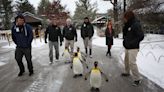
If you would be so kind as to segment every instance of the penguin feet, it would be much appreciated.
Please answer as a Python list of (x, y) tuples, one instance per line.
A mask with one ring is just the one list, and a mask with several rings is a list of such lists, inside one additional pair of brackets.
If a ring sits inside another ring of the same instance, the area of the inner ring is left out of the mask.
[(93, 92), (100, 92), (100, 89), (98, 88), (91, 87), (90, 91)]
[(78, 76), (79, 75), (74, 75), (73, 78), (77, 78)]
[(73, 77), (73, 78), (82, 77), (84, 75), (82, 74), (75, 74)]
[(100, 92), (100, 89), (98, 88), (95, 89), (96, 92)]
[(72, 65), (70, 67), (72, 70)]

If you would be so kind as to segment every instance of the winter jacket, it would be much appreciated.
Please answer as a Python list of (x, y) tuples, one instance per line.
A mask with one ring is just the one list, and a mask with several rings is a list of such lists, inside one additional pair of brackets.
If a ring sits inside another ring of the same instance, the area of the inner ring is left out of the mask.
[(22, 26), (18, 26), (14, 25), (11, 30), (12, 30), (12, 38), (14, 42), (18, 48), (31, 48), (31, 44), (33, 39), (33, 34), (32, 27), (30, 25), (26, 24)]
[(106, 40), (106, 45), (113, 45), (113, 39), (114, 33), (113, 28), (110, 34), (109, 28), (106, 28), (105, 32)]
[(63, 36), (68, 40), (76, 40), (77, 42), (77, 35), (76, 28), (72, 25), (68, 26), (66, 25), (63, 29)]
[(90, 23), (83, 23), (83, 25), (81, 27), (81, 36), (84, 40), (85, 37), (93, 38), (92, 37), (94, 33), (94, 29), (92, 24)]
[(123, 40), (124, 38), (123, 42), (123, 46), (127, 49), (139, 49), (139, 45), (140, 43), (144, 38), (144, 34), (141, 28), (141, 24), (140, 23), (137, 19), (134, 18), (130, 20), (124, 25), (123, 32)]
[(62, 44), (63, 38), (61, 32), (61, 31), (60, 27), (59, 27), (55, 25), (52, 25), (48, 26), (45, 32), (45, 42), (47, 42), (47, 34), (49, 37), (49, 41), (56, 42), (58, 42), (58, 38), (60, 37), (60, 41)]

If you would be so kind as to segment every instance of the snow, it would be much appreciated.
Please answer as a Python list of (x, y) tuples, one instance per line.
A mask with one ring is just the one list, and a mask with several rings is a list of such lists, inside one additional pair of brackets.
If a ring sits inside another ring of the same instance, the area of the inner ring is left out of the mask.
[[(164, 56), (164, 35), (147, 34), (144, 39), (141, 43), (140, 50), (137, 56), (137, 64), (139, 68), (140, 73), (149, 79), (154, 82), (161, 87), (164, 88)], [(125, 57), (124, 49), (122, 43), (123, 40), (121, 39), (116, 38), (115, 40), (114, 38), (114, 43), (112, 47), (113, 50), (117, 48), (114, 47), (121, 48), (119, 56), (120, 60), (119, 62), (123, 65), (124, 65), (123, 60), (124, 62), (124, 55)], [(99, 46), (102, 47), (106, 47), (105, 42), (105, 37), (101, 37), (95, 36), (95, 37), (93, 41), (93, 45)]]
[[(41, 47), (45, 44), (42, 38), (41, 41), (38, 37), (38, 39), (34, 39), (32, 43), (32, 47), (34, 48)], [(9, 45), (3, 46), (1, 47), (4, 48), (13, 48), (13, 49), (17, 46), (12, 42), (10, 46)], [(0, 42), (1, 44), (1, 40)], [(3, 40), (3, 42), (4, 42), (4, 41)]]
[(1, 62), (0, 61), (0, 66), (2, 66), (6, 64), (7, 63)]

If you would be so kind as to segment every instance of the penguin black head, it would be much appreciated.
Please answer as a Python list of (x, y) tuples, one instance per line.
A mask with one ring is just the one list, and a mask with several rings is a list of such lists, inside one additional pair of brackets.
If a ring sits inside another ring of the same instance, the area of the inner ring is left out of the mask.
[(98, 61), (95, 61), (94, 64), (95, 68), (99, 67), (98, 66)]
[(80, 50), (80, 47), (77, 47), (77, 52), (81, 51)]
[(68, 49), (68, 47), (65, 47), (65, 49)]
[(77, 57), (78, 55), (78, 53), (76, 51), (74, 54), (74, 57)]

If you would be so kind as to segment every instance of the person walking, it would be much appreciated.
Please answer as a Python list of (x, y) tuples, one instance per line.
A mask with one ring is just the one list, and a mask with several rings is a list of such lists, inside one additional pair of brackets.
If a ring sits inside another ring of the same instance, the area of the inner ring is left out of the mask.
[(72, 19), (67, 19), (66, 22), (66, 24), (63, 29), (63, 36), (65, 39), (65, 47), (69, 48), (67, 49), (71, 48), (70, 52), (71, 50), (71, 54), (73, 54), (74, 48), (74, 42), (76, 41), (77, 43), (77, 35), (76, 28), (72, 25), (71, 20)]
[(89, 54), (91, 59), (92, 57), (92, 38), (94, 34), (94, 30), (93, 26), (90, 22), (88, 17), (85, 17), (84, 20), (84, 22), (81, 27), (81, 36), (84, 42), (84, 44), (86, 56), (88, 55), (88, 46), (89, 48)]
[(144, 39), (144, 34), (142, 30), (140, 22), (139, 22), (132, 11), (128, 11), (124, 14), (124, 18), (125, 24), (123, 28), (123, 45), (125, 48), (125, 57), (124, 61), (125, 65), (125, 73), (120, 74), (125, 77), (130, 76), (130, 71), (132, 72), (132, 76), (134, 83), (133, 81), (133, 86), (137, 86), (141, 83), (141, 79), (140, 74), (138, 70), (138, 67), (136, 63), (136, 59), (139, 49), (140, 42)]
[(33, 35), (32, 28), (31, 26), (25, 23), (25, 19), (23, 15), (19, 15), (15, 18), (15, 22), (11, 30), (12, 30), (12, 38), (15, 44), (16, 44), (15, 57), (16, 60), (19, 67), (20, 71), (18, 75), (18, 76), (22, 76), (24, 74), (25, 70), (22, 60), (22, 59), (24, 55), (26, 59), (29, 72), (29, 76), (30, 76), (34, 74), (32, 61), (31, 48), (32, 50), (31, 44), (33, 39)]
[(51, 23), (47, 28), (45, 32), (45, 43), (47, 43), (47, 37), (48, 35), (49, 43), (49, 52), (50, 64), (54, 63), (53, 62), (53, 46), (55, 49), (55, 54), (57, 62), (59, 59), (59, 37), (60, 39), (60, 46), (62, 46), (63, 37), (62, 36), (60, 27), (57, 25), (58, 21), (57, 18), (52, 18), (51, 21)]
[(109, 53), (110, 58), (111, 56), (111, 51), (110, 51), (113, 44), (113, 39), (114, 33), (111, 20), (109, 20), (107, 24), (107, 27), (105, 31), (106, 40), (106, 44), (108, 49), (106, 53), (106, 57)]

